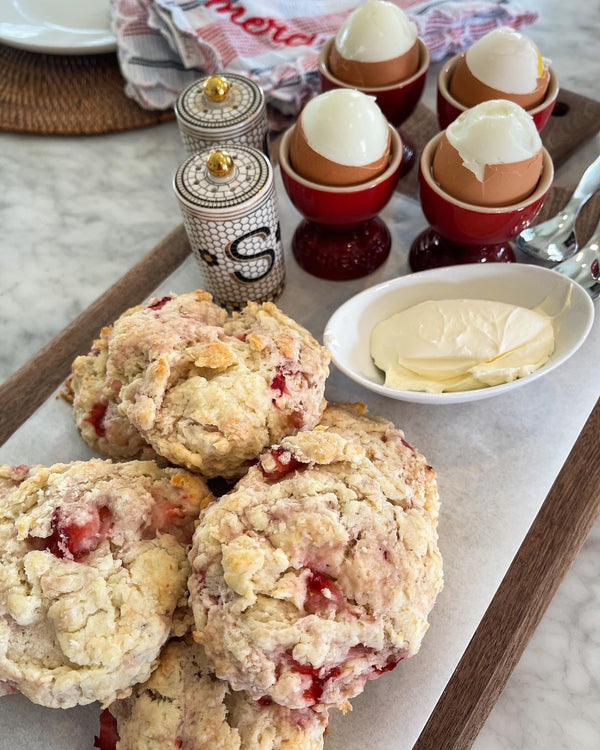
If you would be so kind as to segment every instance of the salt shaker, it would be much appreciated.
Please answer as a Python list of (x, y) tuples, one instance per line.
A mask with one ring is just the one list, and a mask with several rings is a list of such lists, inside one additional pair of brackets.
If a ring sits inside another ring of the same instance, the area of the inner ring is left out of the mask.
[(241, 309), (249, 299), (258, 302), (277, 300), (283, 290), (285, 279), (282, 243), (275, 194), (272, 165), (262, 152), (249, 146), (235, 145), (225, 150), (208, 148), (193, 155), (180, 165), (174, 177), (174, 190), (183, 214), (184, 224), (192, 250), (201, 268), (206, 288), (217, 303), (229, 309)]
[(268, 155), (268, 127), (264, 94), (259, 86), (249, 79), (239, 74), (228, 73), (223, 75), (205, 77), (194, 82), (181, 92), (175, 106), (175, 114), (180, 132), (186, 151), (190, 155), (206, 148), (236, 144), (248, 145), (261, 150)]

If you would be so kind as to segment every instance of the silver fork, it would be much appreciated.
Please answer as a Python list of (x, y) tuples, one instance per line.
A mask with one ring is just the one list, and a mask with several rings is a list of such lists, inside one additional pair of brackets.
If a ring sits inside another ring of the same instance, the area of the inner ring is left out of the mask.
[(593, 234), (586, 244), (572, 257), (559, 263), (552, 269), (572, 279), (581, 285), (590, 295), (595, 300), (600, 294), (600, 221)]

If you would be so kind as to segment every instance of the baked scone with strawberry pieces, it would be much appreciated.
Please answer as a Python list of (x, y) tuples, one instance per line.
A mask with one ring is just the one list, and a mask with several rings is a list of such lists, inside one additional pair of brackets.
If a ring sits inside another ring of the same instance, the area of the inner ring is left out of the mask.
[(146, 683), (136, 686), (129, 697), (112, 703), (101, 715), (100, 732), (94, 745), (102, 750), (156, 750), (160, 748), (182, 748), (186, 750), (300, 750), (322, 750), (324, 732), (328, 722), (327, 711), (308, 709), (296, 711), (265, 701), (255, 702), (243, 692), (232, 692), (226, 682), (216, 678), (201, 646), (189, 638), (170, 641), (164, 649), (158, 666)]
[(73, 404), (73, 414), (76, 425), (85, 442), (95, 451), (116, 460), (149, 459), (157, 459), (157, 454), (126, 417), (119, 412), (116, 401), (120, 387), (119, 381), (106, 381), (106, 364), (108, 356), (108, 343), (112, 331), (112, 327), (106, 327), (101, 330), (99, 338), (95, 340), (89, 354), (77, 357), (72, 366), (72, 374), (66, 384), (68, 395)]
[(65, 708), (98, 700), (105, 704), (126, 693), (131, 685), (147, 679), (186, 602), (186, 580), (189, 574), (187, 553), (200, 510), (213, 500), (202, 477), (179, 469), (161, 469), (151, 461), (114, 464), (110, 461), (95, 459), (45, 467), (0, 467), (1, 502), (0, 531), (0, 680), (9, 687), (2, 692), (19, 691), (37, 704)]
[(137, 452), (147, 445), (170, 462), (211, 477), (239, 478), (263, 448), (301, 429), (312, 429), (318, 422), (325, 407), (324, 390), (330, 355), (309, 333), (271, 303), (250, 303), (240, 312), (231, 315), (213, 303), (210, 293), (198, 291), (155, 299), (122, 315), (102, 336), (89, 354), (74, 361), (72, 386), (76, 421), (84, 438), (93, 447), (116, 457), (124, 445)]
[(321, 426), (285, 439), (264, 453), (232, 491), (206, 510), (195, 532), (190, 557), (192, 572), (188, 585), (198, 641), (202, 643), (218, 677), (227, 680), (235, 690), (245, 690), (256, 700), (267, 698), (295, 710), (318, 705), (346, 708), (348, 700), (362, 691), (366, 681), (392, 669), (401, 660), (417, 652), (428, 626), (428, 615), (442, 586), (442, 561), (437, 545), (438, 496), (435, 470), (389, 421), (368, 415), (363, 405), (333, 404), (326, 409)]

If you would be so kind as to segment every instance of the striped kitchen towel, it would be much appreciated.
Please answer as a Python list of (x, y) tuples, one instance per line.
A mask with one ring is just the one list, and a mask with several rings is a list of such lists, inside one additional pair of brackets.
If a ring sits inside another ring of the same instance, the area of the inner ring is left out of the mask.
[[(359, 3), (355, 0), (111, 0), (111, 13), (121, 69), (126, 81), (126, 93), (146, 109), (164, 109), (172, 106), (181, 90), (203, 74), (230, 71), (249, 76), (263, 88), (267, 100), (271, 127), (278, 130), (286, 125), (288, 117), (297, 115), (306, 101), (320, 91), (317, 71), (318, 51), (324, 42), (336, 33), (344, 19)], [(495, 27), (508, 26), (518, 29), (535, 21), (538, 15), (504, 0), (497, 2), (442, 0), (427, 2), (412, 0), (394, 0), (417, 25), (419, 35), (427, 45), (434, 61), (459, 52)]]

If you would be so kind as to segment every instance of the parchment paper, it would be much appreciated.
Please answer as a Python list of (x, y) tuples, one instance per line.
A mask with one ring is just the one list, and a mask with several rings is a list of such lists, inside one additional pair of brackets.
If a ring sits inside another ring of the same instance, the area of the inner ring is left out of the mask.
[[(549, 375), (509, 394), (470, 403), (442, 406), (422, 406), (379, 397), (360, 387), (333, 368), (325, 394), (329, 400), (363, 400), (373, 414), (387, 417), (404, 430), (408, 441), (424, 453), (438, 473), (441, 507), (439, 531), (446, 583), (431, 616), (431, 626), (420, 653), (366, 686), (364, 694), (353, 700), (353, 711), (345, 716), (333, 711), (325, 750), (410, 750), (433, 709), (597, 399), (600, 327), (597, 320), (587, 341), (571, 359)], [(427, 225), (417, 202), (397, 194), (382, 214), (393, 235), (392, 253), (382, 268), (369, 277), (352, 282), (330, 282), (314, 278), (297, 267), (290, 250), (292, 234), (300, 218), (285, 195), (278, 176), (278, 194), (287, 267), (287, 285), (278, 305), (321, 340), (326, 321), (339, 305), (363, 288), (408, 272), (407, 257), (412, 239)], [(43, 709), (16, 695), (4, 697), (0, 703), (0, 750), (32, 750), (54, 748), (81, 750), (93, 747), (93, 734), (98, 731), (98, 704), (67, 710)], [(0, 449), (0, 463), (67, 462), (92, 456), (73, 426), (70, 406), (55, 395)], [(156, 290), (159, 295), (202, 287), (201, 271), (191, 257)]]

